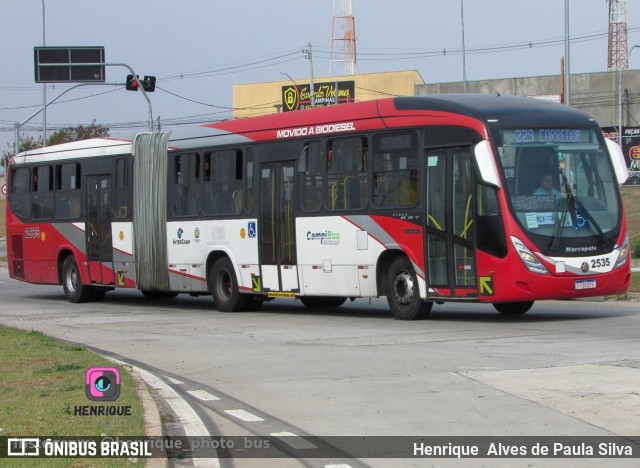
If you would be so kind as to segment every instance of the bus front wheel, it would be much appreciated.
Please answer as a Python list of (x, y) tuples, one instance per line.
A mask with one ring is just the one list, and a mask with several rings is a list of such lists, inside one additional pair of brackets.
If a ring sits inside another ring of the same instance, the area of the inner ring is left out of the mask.
[(401, 320), (413, 320), (426, 317), (431, 310), (433, 303), (423, 301), (420, 296), (417, 278), (414, 270), (409, 260), (405, 257), (397, 257), (391, 264), (388, 270), (386, 281), (386, 291), (388, 304), (395, 318)]
[(93, 297), (94, 291), (93, 287), (83, 285), (81, 281), (80, 274), (75, 258), (71, 255), (70, 255), (65, 258), (62, 268), (62, 282), (64, 293), (70, 303), (80, 303), (90, 301)]
[(499, 312), (504, 315), (522, 315), (529, 311), (533, 305), (535, 301), (524, 301), (520, 302), (498, 303), (493, 303), (493, 307)]
[(240, 293), (237, 280), (232, 262), (226, 257), (220, 257), (213, 265), (209, 274), (209, 287), (218, 311), (231, 312), (247, 310), (251, 298), (247, 295)]

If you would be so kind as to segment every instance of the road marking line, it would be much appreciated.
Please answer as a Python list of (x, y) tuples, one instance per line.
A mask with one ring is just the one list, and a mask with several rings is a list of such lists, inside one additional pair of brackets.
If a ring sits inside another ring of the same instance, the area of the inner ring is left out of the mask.
[(203, 401), (213, 401), (220, 400), (220, 398), (213, 395), (203, 390), (189, 390), (191, 391), (187, 391), (187, 393), (198, 399), (199, 399)]
[(271, 433), (270, 435), (275, 437), (282, 438), (283, 442), (284, 442), (293, 448), (302, 450), (309, 449), (317, 448), (317, 446), (306, 440), (300, 436), (290, 432), (281, 432), (279, 433)]
[(235, 410), (225, 410), (224, 412), (244, 421), (249, 422), (255, 422), (264, 421), (264, 419), (260, 417), (241, 409)]
[[(141, 375), (146, 384), (154, 388), (160, 396), (172, 409), (179, 418), (187, 437), (202, 437), (209, 434), (208, 430), (197, 414), (181, 396), (159, 378), (153, 374), (135, 366), (130, 366), (134, 369)], [(211, 467), (219, 468), (220, 464), (218, 458), (197, 458), (192, 461), (194, 467), (210, 468)], [(120, 363), (124, 366), (124, 362), (113, 359), (110, 360)]]
[(325, 465), (325, 468), (352, 468), (351, 465), (345, 464), (331, 464), (329, 465)]
[(165, 376), (165, 377), (170, 383), (178, 385), (182, 385), (184, 382), (181, 381), (170, 377), (169, 376)]

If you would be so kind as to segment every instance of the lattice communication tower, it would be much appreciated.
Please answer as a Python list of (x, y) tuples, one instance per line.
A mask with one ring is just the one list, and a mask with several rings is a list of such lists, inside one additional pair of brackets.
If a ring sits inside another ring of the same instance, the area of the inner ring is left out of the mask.
[(623, 66), (626, 67), (625, 61), (627, 57), (627, 21), (626, 23), (627, 0), (607, 0), (609, 4), (609, 20), (608, 43), (608, 70), (620, 70)]
[(353, 0), (334, 0), (334, 5), (332, 29), (332, 36), (330, 60), (330, 76), (341, 75), (353, 75), (356, 71), (356, 48), (355, 21), (353, 13)]

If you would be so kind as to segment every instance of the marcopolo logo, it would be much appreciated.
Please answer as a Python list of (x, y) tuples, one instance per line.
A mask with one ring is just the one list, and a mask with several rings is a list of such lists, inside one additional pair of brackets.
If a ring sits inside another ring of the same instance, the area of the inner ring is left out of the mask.
[(87, 370), (85, 376), (85, 393), (88, 399), (92, 401), (116, 401), (120, 395), (120, 374), (117, 368), (110, 367), (92, 367)]

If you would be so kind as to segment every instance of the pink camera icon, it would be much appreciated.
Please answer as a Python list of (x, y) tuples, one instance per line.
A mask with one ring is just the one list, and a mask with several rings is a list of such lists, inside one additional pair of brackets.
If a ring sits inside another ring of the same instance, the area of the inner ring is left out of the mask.
[(118, 369), (111, 367), (92, 367), (87, 370), (85, 374), (85, 393), (88, 399), (92, 401), (116, 401), (120, 395), (120, 373)]

